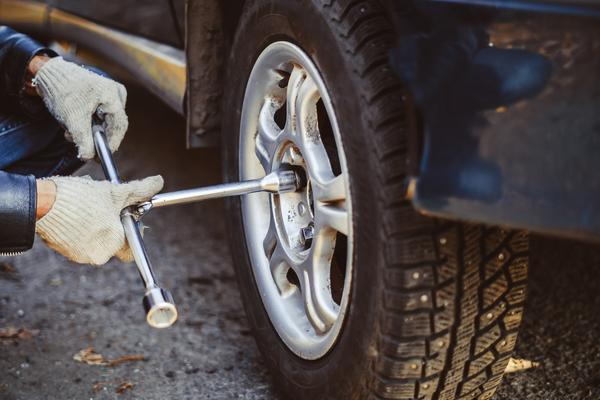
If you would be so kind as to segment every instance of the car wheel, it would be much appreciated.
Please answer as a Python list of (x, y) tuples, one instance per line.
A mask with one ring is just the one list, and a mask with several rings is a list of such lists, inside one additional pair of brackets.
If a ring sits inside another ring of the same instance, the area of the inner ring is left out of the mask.
[(226, 201), (226, 212), (232, 252), (244, 305), (258, 345), (279, 388), (291, 399), (419, 399), (490, 398), (499, 383), (513, 348), (523, 309), (528, 245), (527, 234), (476, 225), (436, 220), (417, 214), (405, 198), (407, 154), (405, 134), (406, 117), (401, 84), (389, 66), (388, 53), (395, 40), (385, 9), (373, 1), (258, 0), (247, 2), (235, 36), (228, 65), (223, 124), (224, 175), (227, 182), (259, 178), (277, 169), (294, 169), (306, 177), (306, 185), (298, 192), (276, 195), (257, 193)]

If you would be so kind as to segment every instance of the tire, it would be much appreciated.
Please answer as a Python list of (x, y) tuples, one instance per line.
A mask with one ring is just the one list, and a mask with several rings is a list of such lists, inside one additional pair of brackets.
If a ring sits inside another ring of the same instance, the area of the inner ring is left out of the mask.
[[(289, 140), (264, 146), (265, 136), (260, 119), (266, 115), (274, 131), (295, 132), (297, 118), (279, 124), (276, 110), (288, 110), (283, 100), (294, 87), (294, 71), (298, 69), (317, 82), (318, 92), (326, 106), (317, 111), (328, 116), (333, 135), (321, 126), (310, 142), (326, 148), (332, 170), (339, 164), (336, 177), (344, 177), (346, 198), (332, 206), (345, 205), (348, 224), (333, 235), (326, 297), (336, 301), (334, 321), (326, 322), (325, 332), (319, 331), (319, 318), (312, 319), (310, 305), (290, 316), (276, 312), (279, 303), (294, 296), (310, 298), (301, 274), (289, 274), (297, 266), (273, 263), (275, 249), (285, 240), (280, 232), (288, 228), (276, 214), (283, 208), (283, 195), (254, 194), (226, 200), (226, 213), (231, 249), (244, 306), (258, 346), (278, 387), (290, 399), (490, 399), (498, 386), (513, 349), (523, 310), (528, 259), (528, 234), (495, 228), (433, 219), (417, 214), (405, 198), (407, 155), (403, 87), (389, 65), (388, 53), (396, 38), (386, 11), (377, 1), (252, 0), (246, 4), (233, 43), (227, 68), (223, 128), (223, 165), (225, 181), (258, 178), (278, 167), (287, 168)], [(315, 217), (315, 242), (304, 245), (298, 254), (313, 253), (321, 234)], [(310, 210), (319, 210), (313, 183), (296, 193), (300, 196), (316, 197)], [(274, 67), (277, 56), (288, 52), (299, 59)], [(313, 325), (296, 341), (292, 334), (306, 319)], [(302, 153), (308, 182), (319, 180), (311, 174), (309, 153)], [(269, 263), (272, 282), (265, 281), (264, 262)], [(333, 270), (342, 275), (341, 283), (333, 277)], [(268, 228), (255, 228), (270, 219)], [(270, 231), (277, 232), (277, 239), (269, 239)], [(335, 300), (336, 286), (343, 294)], [(290, 255), (285, 262), (295, 264)]]

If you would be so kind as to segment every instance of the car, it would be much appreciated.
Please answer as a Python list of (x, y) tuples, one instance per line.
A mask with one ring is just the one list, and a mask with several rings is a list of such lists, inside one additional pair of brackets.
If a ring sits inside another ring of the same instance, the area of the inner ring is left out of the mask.
[(243, 302), (258, 346), (279, 389), (291, 399), (491, 399), (498, 388), (514, 347), (523, 311), (529, 255), (529, 231), (596, 242), (600, 237), (600, 23), (600, 0), (302, 0), (26, 1), (0, 0), (0, 22), (38, 38), (76, 44), (76, 55), (94, 54), (134, 77), (187, 119), (187, 146), (221, 146), (225, 182), (260, 178), (275, 170), (292, 169), (307, 178), (301, 190), (283, 194), (255, 194), (227, 200), (226, 207), (230, 245)]

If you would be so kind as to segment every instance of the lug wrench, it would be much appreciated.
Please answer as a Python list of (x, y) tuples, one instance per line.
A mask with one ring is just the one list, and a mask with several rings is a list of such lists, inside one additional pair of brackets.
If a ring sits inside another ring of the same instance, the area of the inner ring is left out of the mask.
[[(126, 207), (121, 214), (121, 219), (126, 237), (132, 252), (146, 292), (143, 299), (143, 303), (148, 323), (155, 328), (165, 328), (172, 325), (177, 319), (178, 312), (170, 292), (158, 285), (155, 272), (149, 258), (139, 228), (139, 221), (151, 208), (179, 204), (183, 204), (211, 199), (242, 195), (258, 192), (281, 193), (294, 192), (303, 186), (304, 179), (298, 172), (291, 170), (278, 170), (260, 179), (224, 184), (201, 188), (158, 194), (149, 201), (136, 206)], [(101, 117), (95, 114), (92, 129), (96, 152), (101, 162), (105, 176), (111, 182), (117, 184), (122, 183), (104, 134)]]

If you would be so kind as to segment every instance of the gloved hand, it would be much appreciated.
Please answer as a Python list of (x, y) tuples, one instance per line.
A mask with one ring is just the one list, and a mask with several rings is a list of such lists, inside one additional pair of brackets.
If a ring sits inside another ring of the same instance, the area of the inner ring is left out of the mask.
[(116, 184), (106, 181), (95, 181), (86, 177), (55, 177), (47, 178), (56, 184), (57, 188), (56, 200), (50, 211), (36, 223), (36, 231), (48, 246), (77, 263), (104, 264), (114, 255), (123, 261), (133, 261), (133, 256), (126, 240), (120, 218), (121, 210), (127, 206), (147, 201), (162, 189), (164, 183), (161, 176), (157, 175), (146, 179), (123, 184)]
[(111, 152), (117, 151), (128, 127), (128, 120), (124, 109), (127, 95), (125, 87), (119, 83), (90, 71), (74, 63), (65, 61), (61, 56), (49, 60), (39, 69), (32, 82), (37, 92), (43, 99), (47, 107), (52, 114), (67, 130), (65, 136), (76, 144), (79, 150), (79, 158), (87, 162), (94, 158), (95, 152), (91, 127), (93, 114), (99, 106), (105, 114), (106, 125), (105, 130)]

